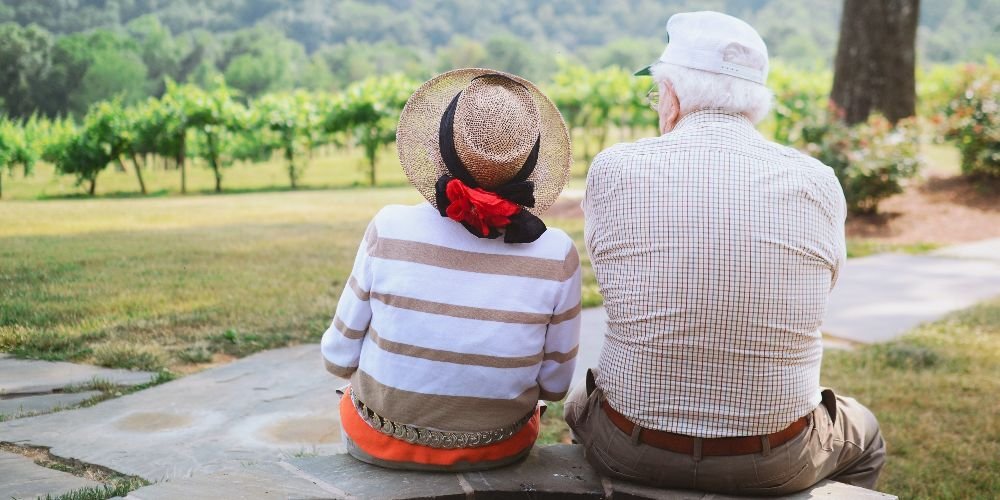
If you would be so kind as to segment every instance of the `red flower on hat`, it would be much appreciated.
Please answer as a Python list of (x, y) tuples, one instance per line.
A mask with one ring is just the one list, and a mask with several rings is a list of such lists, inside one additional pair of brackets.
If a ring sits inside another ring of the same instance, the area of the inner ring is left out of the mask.
[(493, 228), (499, 228), (507, 226), (510, 222), (510, 217), (521, 209), (518, 205), (502, 198), (496, 194), (479, 188), (470, 188), (458, 179), (453, 179), (446, 185), (446, 195), (451, 202), (446, 209), (447, 216), (455, 221), (464, 222), (470, 226), (480, 230), (483, 236), (488, 236)]

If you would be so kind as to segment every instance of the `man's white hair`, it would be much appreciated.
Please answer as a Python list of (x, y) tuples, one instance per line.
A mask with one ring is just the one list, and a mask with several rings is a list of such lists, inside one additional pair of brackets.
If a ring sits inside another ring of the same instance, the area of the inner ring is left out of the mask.
[[(659, 62), (650, 67), (655, 82), (669, 82), (678, 98), (681, 116), (703, 109), (719, 109), (729, 112), (743, 114), (756, 124), (766, 117), (772, 105), (773, 94), (766, 86), (736, 77), (688, 68), (669, 63)], [(768, 61), (759, 56), (735, 44), (726, 49), (725, 61), (752, 67), (763, 67), (766, 75)]]

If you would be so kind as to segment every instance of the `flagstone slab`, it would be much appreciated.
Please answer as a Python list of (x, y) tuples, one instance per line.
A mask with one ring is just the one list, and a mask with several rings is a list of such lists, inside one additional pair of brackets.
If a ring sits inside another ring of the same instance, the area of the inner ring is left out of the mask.
[(0, 498), (7, 499), (33, 499), (50, 495), (54, 497), (80, 488), (100, 486), (100, 483), (60, 471), (37, 465), (33, 460), (18, 454), (0, 451)]
[(342, 495), (341, 490), (320, 484), (314, 479), (306, 477), (300, 472), (284, 463), (249, 464), (238, 469), (207, 474), (195, 473), (194, 477), (170, 479), (132, 491), (124, 499), (129, 500), (221, 499), (274, 500), (293, 498), (335, 498)]
[(226, 365), (85, 408), (0, 423), (0, 441), (50, 447), (53, 454), (101, 466), (154, 481), (237, 468), (248, 462), (268, 462), (303, 453), (336, 453), (341, 451), (336, 389), (345, 382), (325, 372), (318, 345), (313, 344), (263, 352)]
[(116, 385), (131, 386), (147, 383), (155, 377), (155, 373), (117, 369), (112, 369), (74, 363), (16, 359), (7, 355), (0, 355), (0, 394), (45, 393), (71, 386), (89, 384), (95, 379), (111, 382)]
[(18, 397), (7, 399), (0, 399), (0, 414), (15, 417), (38, 413), (46, 413), (58, 408), (66, 408), (74, 406), (101, 394), (101, 391), (86, 391), (75, 393), (52, 393)]
[[(680, 490), (665, 490), (600, 477), (586, 462), (581, 446), (576, 445), (537, 446), (524, 461), (507, 467), (481, 472), (452, 473), (406, 472), (389, 470), (362, 463), (347, 455), (308, 457), (291, 460), (290, 464), (318, 482), (341, 491), (332, 497), (380, 500), (426, 499), (484, 499), (529, 498), (538, 500), (575, 498), (584, 499), (661, 499), (665, 500), (700, 499), (732, 500), (746, 498)], [(824, 481), (808, 490), (781, 498), (801, 500), (812, 498), (848, 498), (860, 500), (888, 500), (896, 497), (878, 492), (831, 481)]]

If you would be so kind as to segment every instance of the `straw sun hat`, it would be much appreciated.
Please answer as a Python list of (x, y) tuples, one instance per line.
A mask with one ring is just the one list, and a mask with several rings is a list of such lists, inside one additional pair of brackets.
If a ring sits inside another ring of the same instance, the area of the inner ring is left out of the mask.
[(487, 238), (503, 237), (507, 243), (534, 242), (546, 229), (537, 217), (554, 203), (567, 182), (572, 161), (568, 130), (556, 106), (530, 82), (514, 75), (495, 70), (471, 68), (450, 71), (437, 76), (423, 84), (408, 100), (400, 118), (397, 133), (397, 146), (401, 163), (410, 182), (442, 215), (460, 222), (474, 235)]

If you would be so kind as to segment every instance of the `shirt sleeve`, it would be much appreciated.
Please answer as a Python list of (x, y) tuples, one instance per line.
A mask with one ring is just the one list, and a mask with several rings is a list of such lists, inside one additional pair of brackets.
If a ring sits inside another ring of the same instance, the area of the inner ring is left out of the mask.
[(579, 255), (572, 242), (565, 261), (566, 269), (573, 274), (561, 284), (559, 296), (552, 318), (547, 328), (542, 365), (538, 377), (540, 392), (539, 400), (557, 401), (565, 397), (570, 385), (576, 364), (579, 345), (581, 318), (581, 273)]
[(834, 206), (836, 207), (834, 216), (832, 234), (834, 250), (834, 261), (831, 280), (831, 290), (834, 288), (840, 276), (842, 270), (847, 260), (846, 230), (845, 226), (847, 213), (846, 202), (844, 192), (837, 181), (833, 190)]
[(368, 251), (374, 246), (376, 237), (375, 222), (371, 221), (356, 256), (353, 268), (338, 303), (332, 323), (322, 336), (321, 350), (327, 370), (338, 377), (348, 378), (357, 370), (363, 342), (371, 321), (370, 292), (372, 284), (371, 259)]

